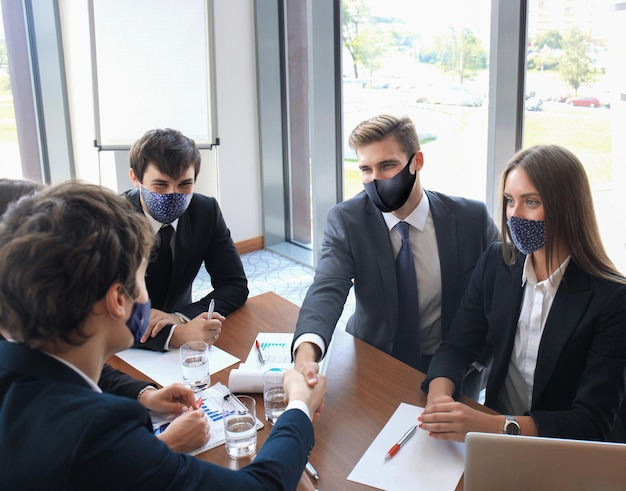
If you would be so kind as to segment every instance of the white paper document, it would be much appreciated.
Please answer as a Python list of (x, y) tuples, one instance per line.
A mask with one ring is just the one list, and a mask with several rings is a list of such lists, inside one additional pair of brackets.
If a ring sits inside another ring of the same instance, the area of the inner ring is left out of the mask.
[[(163, 386), (178, 382), (182, 384), (182, 375), (179, 350), (178, 348), (165, 352), (158, 352), (133, 348), (117, 353), (117, 355), (132, 366)], [(234, 356), (212, 345), (209, 351), (209, 369), (211, 374), (215, 373), (241, 360)]]
[[(255, 343), (253, 343), (246, 360), (230, 372), (228, 386), (231, 391), (237, 393), (243, 392), (254, 393), (263, 393), (263, 374), (270, 369), (275, 368), (288, 369), (294, 366), (291, 360), (291, 346), (293, 338), (293, 333), (276, 333), (262, 332), (256, 336), (263, 354), (264, 364), (260, 361)], [(320, 363), (320, 372), (325, 373), (330, 354), (331, 342), (325, 357)]]
[[(232, 395), (227, 387), (218, 382), (216, 384), (195, 394), (197, 398), (202, 398), (202, 406), (210, 423), (210, 438), (205, 444), (189, 453), (191, 455), (196, 455), (220, 445), (225, 442), (225, 428), (224, 430), (222, 411), (225, 400), (225, 396)], [(150, 413), (155, 434), (158, 434), (163, 431), (168, 427), (172, 420), (163, 415), (151, 412)], [(257, 418), (257, 430), (263, 428), (264, 424)], [(236, 401), (230, 403), (235, 408)], [(230, 401), (233, 401), (232, 396)]]
[(428, 436), (427, 432), (418, 428), (414, 436), (405, 443), (394, 457), (385, 462), (384, 457), (394, 444), (398, 442), (407, 430), (418, 423), (417, 418), (423, 411), (422, 407), (401, 403), (395, 412), (346, 479), (387, 491), (412, 491), (416, 490), (443, 491), (451, 491), (455, 489), (463, 473), (465, 448), (463, 443), (440, 441)]

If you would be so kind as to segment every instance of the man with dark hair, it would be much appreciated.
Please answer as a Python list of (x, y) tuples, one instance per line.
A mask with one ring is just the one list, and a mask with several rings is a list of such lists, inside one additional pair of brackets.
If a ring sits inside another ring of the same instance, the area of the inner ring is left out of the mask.
[[(195, 404), (195, 398), (192, 390), (179, 384), (175, 384), (159, 389), (152, 383), (136, 379), (108, 365), (104, 364), (98, 383), (103, 392), (122, 396), (137, 400), (147, 409), (162, 413), (169, 413), (173, 416), (180, 415), (156, 437), (167, 444), (170, 449), (180, 452), (189, 452), (205, 444), (209, 437), (209, 424), (203, 409), (199, 408), (192, 410)], [(21, 197), (29, 196), (46, 188), (36, 181), (0, 178), (0, 217), (4, 214), (10, 206), (18, 201)], [(7, 337), (0, 327), (0, 341)]]
[[(135, 187), (124, 194), (135, 207), (147, 217), (157, 238), (147, 271), (146, 282), (152, 305), (150, 324), (138, 346), (161, 351), (180, 346), (190, 340), (203, 340), (212, 345), (219, 336), (222, 318), (245, 303), (248, 295), (247, 281), (240, 258), (216, 200), (193, 192), (201, 161), (195, 142), (174, 129), (156, 129), (147, 132), (133, 144), (130, 153), (130, 178)], [(191, 301), (192, 284), (203, 262), (211, 278), (213, 290), (196, 302)], [(215, 317), (209, 320), (206, 313), (212, 299), (215, 303)]]
[(104, 362), (115, 353), (128, 348), (139, 339), (150, 319), (150, 303), (145, 283), (145, 273), (154, 236), (149, 222), (135, 211), (124, 198), (99, 186), (68, 181), (19, 200), (0, 221), (0, 323), (12, 341), (0, 343), (0, 473), (4, 490), (29, 490), (140, 489), (189, 490), (202, 489), (295, 490), (313, 445), (312, 417), (321, 406), (326, 392), (324, 376), (314, 388), (295, 369), (285, 373), (284, 383), (289, 404), (253, 461), (237, 472), (173, 451), (154, 436), (147, 411), (135, 400), (102, 393), (97, 384)]

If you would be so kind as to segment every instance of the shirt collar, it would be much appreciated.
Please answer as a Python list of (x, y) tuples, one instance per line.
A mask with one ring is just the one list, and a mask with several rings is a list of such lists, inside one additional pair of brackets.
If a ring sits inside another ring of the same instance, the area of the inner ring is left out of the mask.
[(102, 393), (101, 388), (83, 372), (75, 366), (67, 361), (53, 354), (43, 351), (41, 352), (53, 358), (66, 366), (71, 369), (83, 378), (93, 391), (98, 393)]
[(554, 294), (558, 288), (560, 284), (571, 257), (568, 255), (558, 268), (545, 280), (538, 282), (531, 259), (531, 255), (527, 255), (525, 260), (522, 277), (522, 288), (527, 282), (533, 286), (544, 286), (550, 293)]
[(414, 210), (403, 220), (401, 220), (391, 212), (383, 212), (382, 214), (387, 226), (390, 231), (401, 221), (404, 221), (408, 223), (412, 226), (422, 231), (424, 230), (425, 226), (430, 210), (428, 197), (426, 192), (422, 189), (422, 197)]
[[(142, 211), (149, 221), (153, 230), (154, 234), (156, 235), (159, 231), (165, 224), (163, 224), (154, 219), (150, 214), (145, 211), (142, 206)], [(175, 232), (177, 230), (177, 226), (179, 219), (179, 218), (175, 219), (171, 224)]]

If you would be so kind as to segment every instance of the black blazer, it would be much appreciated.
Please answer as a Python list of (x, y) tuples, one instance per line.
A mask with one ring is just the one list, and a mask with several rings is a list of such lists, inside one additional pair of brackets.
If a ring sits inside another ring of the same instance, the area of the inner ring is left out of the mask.
[[(594, 440), (626, 441), (623, 424), (618, 415), (626, 390), (626, 285), (601, 279), (584, 272), (572, 258), (569, 263), (550, 310), (539, 347), (530, 413), (541, 436)], [(423, 389), (427, 390), (431, 379), (441, 376), (451, 379), (459, 391), (465, 370), (486, 346), (493, 354), (493, 362), (486, 388), (486, 405), (500, 412), (497, 401), (507, 373), (513, 347), (523, 296), (521, 280), (525, 256), (519, 254), (513, 266), (504, 264), (500, 243), (495, 243), (483, 256), (477, 266), (449, 333), (432, 360)]]
[[(98, 382), (99, 386), (103, 392), (117, 395), (133, 399), (136, 399), (140, 390), (149, 385), (156, 387), (156, 385), (152, 383), (138, 380), (114, 368), (107, 364), (105, 364)], [(0, 341), (6, 340), (0, 333)]]
[(148, 412), (136, 401), (108, 394), (97, 394), (78, 373), (55, 359), (21, 344), (2, 342), (0, 348), (0, 471), (3, 490), (37, 491), (46, 490), (72, 491), (95, 490), (224, 490), (295, 490), (313, 445), (313, 427), (308, 417), (298, 409), (287, 410), (277, 421), (265, 443), (251, 463), (237, 471), (215, 465), (188, 455), (173, 452), (153, 434)]
[[(215, 299), (215, 311), (227, 316), (246, 302), (249, 293), (245, 274), (241, 260), (233, 242), (217, 202), (214, 198), (194, 193), (188, 208), (179, 219), (176, 232), (173, 271), (170, 285), (148, 285), (148, 292), (151, 298), (158, 287), (166, 289), (165, 300), (163, 305), (152, 304), (152, 307), (169, 313), (181, 313), (191, 319), (207, 310), (211, 299)], [(213, 290), (200, 300), (192, 302), (192, 285), (203, 263), (210, 276)], [(145, 344), (135, 346), (163, 351), (170, 328), (165, 328), (154, 338), (150, 338)], [(137, 210), (142, 213), (138, 190), (135, 188), (124, 193)]]
[(133, 399), (136, 399), (140, 390), (147, 386), (152, 386), (156, 388), (156, 385), (152, 383), (138, 380), (114, 368), (107, 364), (105, 364), (98, 382), (99, 387), (106, 393), (113, 394)]

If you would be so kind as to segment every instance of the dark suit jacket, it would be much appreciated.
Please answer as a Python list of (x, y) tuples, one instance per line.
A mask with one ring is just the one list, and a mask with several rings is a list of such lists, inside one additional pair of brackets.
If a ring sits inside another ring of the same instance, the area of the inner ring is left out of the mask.
[[(321, 256), (316, 271), (314, 281), (305, 298), (298, 319), (294, 339), (305, 333), (315, 333), (321, 336), (328, 346), (350, 289), (354, 283), (356, 305), (354, 313), (348, 321), (346, 331), (391, 355), (397, 328), (398, 300), (394, 256), (387, 226), (381, 213), (372, 203), (365, 193), (362, 192), (353, 198), (334, 206), (329, 212), (323, 240)], [(442, 287), (442, 332), (445, 336), (476, 264), (482, 253), (498, 236), (498, 232), (483, 203), (427, 191), (434, 224), (440, 260)]]
[(147, 411), (138, 402), (125, 398), (94, 392), (76, 372), (49, 356), (20, 344), (0, 343), (0, 473), (3, 490), (37, 491), (46, 490), (185, 490), (206, 489), (230, 491), (235, 489), (258, 490), (295, 490), (313, 444), (313, 426), (304, 413), (296, 409), (285, 412), (278, 420), (267, 440), (251, 464), (235, 472), (186, 455), (172, 452), (154, 436)]
[[(233, 242), (216, 199), (194, 193), (188, 208), (178, 221), (175, 242), (175, 253), (172, 277), (169, 285), (156, 285), (148, 284), (148, 292), (151, 298), (157, 288), (165, 288), (167, 291), (164, 305), (153, 304), (152, 307), (169, 313), (179, 312), (191, 319), (206, 311), (211, 299), (215, 299), (215, 311), (227, 316), (246, 302), (249, 293), (246, 278), (241, 260)], [(211, 278), (213, 290), (198, 302), (192, 302), (192, 285), (203, 263)], [(171, 328), (166, 328), (143, 345), (136, 346), (156, 350), (162, 350)], [(143, 214), (137, 188), (124, 193), (137, 210)]]
[[(156, 387), (156, 385), (152, 383), (138, 380), (114, 368), (105, 363), (98, 383), (99, 387), (105, 392), (130, 398), (135, 399), (141, 389), (149, 385)], [(0, 341), (4, 341), (5, 338), (0, 334)]]
[[(530, 414), (533, 418), (541, 436), (581, 439), (624, 441), (623, 426), (617, 415), (626, 392), (626, 285), (597, 278), (586, 273), (571, 259), (548, 315), (538, 353)], [(440, 376), (450, 378), (459, 389), (464, 371), (486, 345), (493, 353), (493, 362), (486, 389), (486, 405), (500, 412), (497, 402), (510, 362), (523, 296), (521, 280), (525, 256), (520, 255), (513, 266), (507, 266), (502, 258), (501, 243), (496, 243), (488, 250), (479, 262), (449, 333), (432, 360), (423, 388), (427, 390), (430, 379)]]
[(114, 368), (107, 364), (105, 364), (98, 382), (99, 387), (106, 393), (113, 394), (134, 399), (136, 398), (140, 390), (149, 385), (156, 387), (156, 385), (152, 383), (138, 380)]

